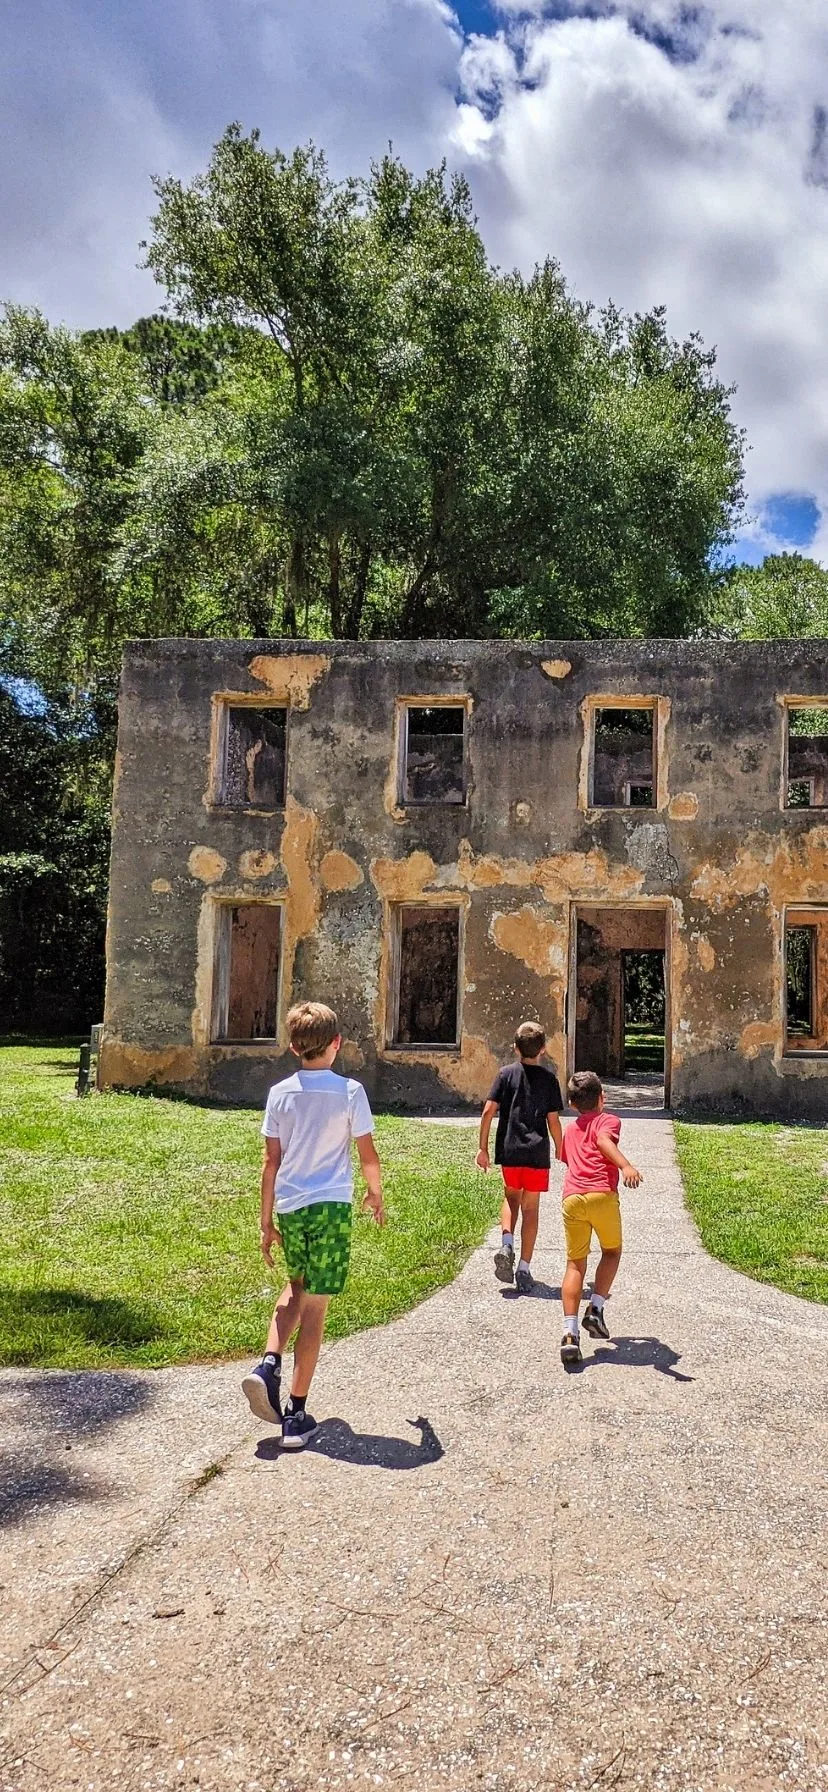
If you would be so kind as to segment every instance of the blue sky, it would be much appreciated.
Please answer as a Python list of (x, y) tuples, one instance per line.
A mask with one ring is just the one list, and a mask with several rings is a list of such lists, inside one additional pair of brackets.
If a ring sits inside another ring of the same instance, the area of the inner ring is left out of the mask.
[(476, 32), (483, 33), (491, 32), (495, 24), (493, 9), (483, 0), (460, 0), (455, 9), (464, 30), (468, 33)]
[(0, 293), (74, 325), (127, 321), (159, 304), (159, 294), (136, 262), (152, 203), (151, 172), (191, 175), (206, 163), (212, 144), (233, 117), (284, 147), (315, 137), (339, 174), (361, 171), (390, 141), (418, 169), (444, 158), (467, 174), (490, 254), (502, 265), (528, 269), (552, 254), (580, 297), (636, 310), (664, 302), (677, 337), (697, 329), (718, 351), (720, 374), (737, 388), (733, 407), (746, 432), (748, 516), (738, 551), (753, 559), (788, 546), (828, 559), (828, 8), (802, 0), (704, 0), (496, 0), (236, 0), (6, 0), (0, 84)]

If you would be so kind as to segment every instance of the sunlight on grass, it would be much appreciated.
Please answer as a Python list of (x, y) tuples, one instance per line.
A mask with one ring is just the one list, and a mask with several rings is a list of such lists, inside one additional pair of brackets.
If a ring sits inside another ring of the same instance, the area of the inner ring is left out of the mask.
[[(51, 1366), (156, 1365), (253, 1353), (259, 1350), (282, 1268), (269, 1273), (258, 1252), (259, 1109), (211, 1109), (157, 1097), (108, 1094), (74, 1098), (77, 1050), (51, 1046), (0, 1049), (0, 1217), (3, 1290), (0, 1294), (0, 1363)], [(497, 1188), (473, 1170), (474, 1135), (469, 1129), (425, 1126), (411, 1120), (379, 1117), (376, 1139), (383, 1164), (389, 1226), (380, 1234), (368, 1218), (355, 1218), (351, 1273), (345, 1294), (331, 1304), (328, 1335), (336, 1338), (394, 1317), (452, 1278), (496, 1217)]]
[(734, 1125), (676, 1125), (677, 1151), (689, 1205), (708, 1251), (755, 1279), (815, 1301), (828, 1302), (828, 1133), (823, 1129), (756, 1122)]

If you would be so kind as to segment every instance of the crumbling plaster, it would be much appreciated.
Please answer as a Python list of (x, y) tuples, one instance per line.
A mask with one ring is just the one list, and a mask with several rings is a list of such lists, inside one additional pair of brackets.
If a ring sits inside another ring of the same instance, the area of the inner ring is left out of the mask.
[[(711, 644), (668, 642), (326, 644), (324, 653), (299, 644), (188, 642), (137, 643), (127, 649), (122, 685), (102, 1079), (108, 1085), (176, 1087), (229, 1099), (257, 1099), (285, 1062), (284, 1018), (291, 999), (312, 994), (333, 1001), (341, 1013), (349, 1063), (363, 1074), (375, 1099), (416, 1106), (478, 1101), (518, 1019), (536, 1012), (546, 1023), (552, 1055), (563, 1073), (571, 933), (578, 905), (669, 904), (673, 1095), (677, 1107), (759, 1106), (768, 1111), (828, 1114), (828, 1059), (795, 1066), (783, 1050), (782, 934), (787, 904), (828, 902), (828, 829), (813, 813), (782, 810), (783, 690), (789, 682), (806, 701), (828, 687), (825, 643)], [(389, 922), (395, 903), (457, 901), (464, 910), (463, 1036), (459, 1051), (388, 1048)], [(283, 915), (279, 1045), (215, 1044), (210, 1039), (217, 905), (253, 899), (280, 902)], [(250, 702), (270, 697), (289, 708), (288, 795), (284, 811), (268, 815), (209, 804), (218, 705), (229, 697)], [(658, 781), (655, 810), (597, 810), (586, 805), (590, 716), (608, 703), (656, 705)], [(464, 702), (468, 718), (468, 795), (463, 805), (399, 807), (400, 716), (406, 702)]]

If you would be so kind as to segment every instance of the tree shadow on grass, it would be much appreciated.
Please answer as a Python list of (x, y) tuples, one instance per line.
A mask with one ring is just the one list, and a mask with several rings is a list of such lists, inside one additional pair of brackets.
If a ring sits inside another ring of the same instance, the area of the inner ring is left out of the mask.
[(66, 1356), (81, 1343), (122, 1350), (145, 1345), (163, 1336), (163, 1330), (151, 1309), (115, 1297), (95, 1296), (74, 1288), (55, 1287), (46, 1289), (8, 1289), (0, 1292), (0, 1351), (4, 1366), (36, 1366), (47, 1358)]
[(580, 1362), (569, 1366), (572, 1373), (582, 1373), (592, 1368), (611, 1365), (634, 1367), (649, 1367), (675, 1381), (682, 1383), (692, 1383), (696, 1378), (678, 1371), (675, 1366), (681, 1360), (680, 1354), (655, 1337), (618, 1337), (606, 1345), (599, 1346)]
[[(440, 1460), (445, 1451), (428, 1419), (421, 1417), (409, 1422), (413, 1429), (421, 1431), (419, 1441), (373, 1434), (355, 1432), (346, 1421), (336, 1417), (323, 1421), (306, 1445), (306, 1451), (323, 1455), (337, 1461), (354, 1465), (379, 1467), (394, 1470), (412, 1470)], [(256, 1456), (265, 1461), (285, 1454), (276, 1438), (265, 1438), (257, 1445)]]

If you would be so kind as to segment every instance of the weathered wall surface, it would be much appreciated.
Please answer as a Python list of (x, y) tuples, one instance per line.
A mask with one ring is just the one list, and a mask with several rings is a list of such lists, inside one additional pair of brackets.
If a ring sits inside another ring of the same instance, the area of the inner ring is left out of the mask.
[[(783, 809), (784, 695), (827, 695), (828, 644), (655, 642), (302, 644), (275, 642), (164, 641), (133, 644), (126, 651), (122, 683), (102, 1073), (106, 1085), (174, 1087), (220, 1098), (258, 1100), (287, 1065), (282, 1028), (290, 1001), (306, 995), (330, 1001), (339, 1011), (346, 1043), (342, 1060), (381, 1102), (449, 1107), (482, 1098), (496, 1063), (508, 1054), (515, 1021), (537, 1014), (547, 1026), (552, 1057), (564, 1073), (570, 941), (578, 907), (667, 902), (673, 1105), (681, 1109), (742, 1106), (770, 1113), (828, 1116), (828, 1055), (784, 1052), (783, 921), (786, 905), (828, 903), (828, 811)], [(389, 914), (394, 903), (460, 900), (464, 911), (461, 1049), (388, 1048)], [(217, 904), (263, 897), (282, 902), (281, 1047), (210, 1043)], [(217, 699), (229, 694), (289, 705), (285, 810), (269, 815), (217, 807), (210, 756), (215, 752)], [(591, 699), (604, 696), (657, 699), (659, 756), (656, 809), (589, 809), (584, 723)], [(395, 772), (400, 698), (456, 697), (468, 704), (468, 790), (465, 804), (400, 808)]]

